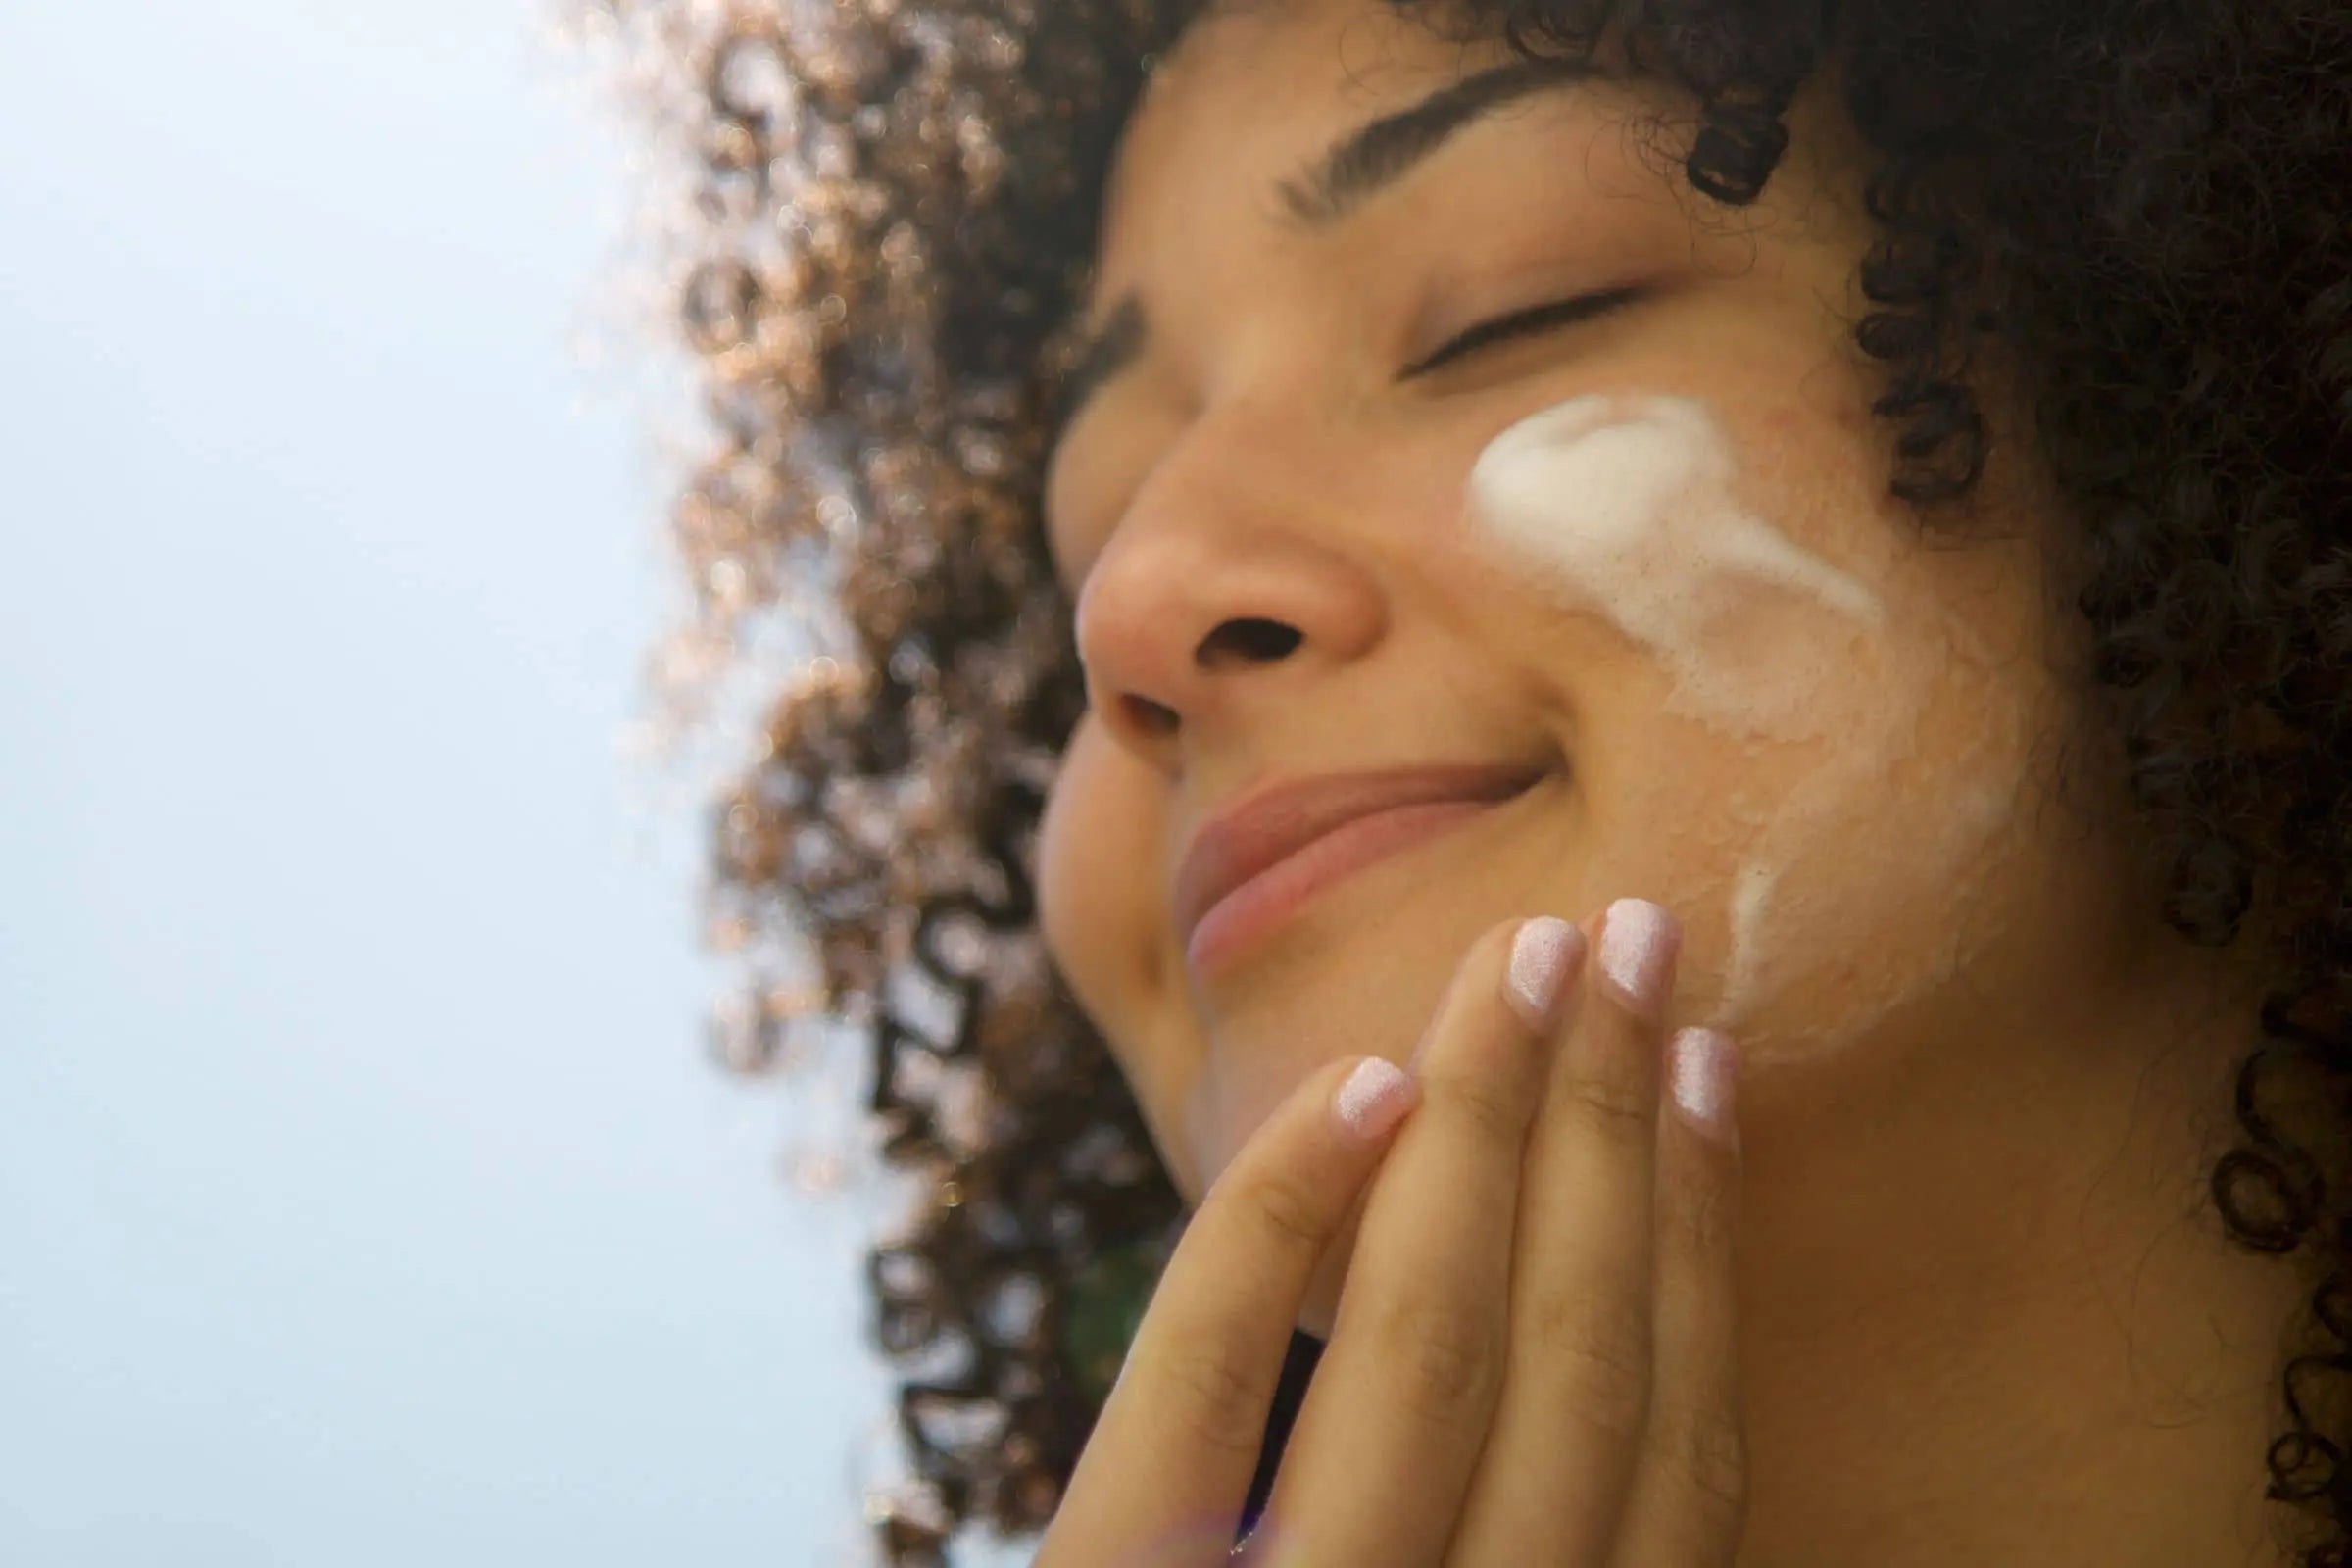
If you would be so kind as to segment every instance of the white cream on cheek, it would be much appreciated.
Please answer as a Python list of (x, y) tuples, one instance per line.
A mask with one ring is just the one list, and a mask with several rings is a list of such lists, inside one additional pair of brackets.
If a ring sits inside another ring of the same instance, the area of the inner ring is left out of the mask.
[(1537, 569), (1554, 594), (1603, 614), (1666, 664), (1675, 677), (1676, 710), (1717, 725), (1785, 739), (1819, 733), (1829, 715), (1820, 710), (1820, 670), (1724, 659), (1709, 632), (1738, 597), (1774, 589), (1808, 597), (1828, 613), (1874, 632), (1885, 622), (1885, 606), (1870, 589), (1731, 502), (1732, 455), (1712, 415), (1695, 400), (1662, 397), (1624, 399), (1589, 396), (1556, 406), (1510, 426), (1484, 449), (1469, 477), (1470, 513), (1492, 542)]
[[(1889, 794), (1897, 767), (1920, 772), (1921, 722), (1938, 687), (1936, 638), (1920, 636), (1890, 649), (1885, 602), (1865, 584), (1742, 508), (1735, 497), (1736, 463), (1722, 426), (1705, 405), (1691, 398), (1585, 396), (1541, 412), (1504, 430), (1482, 453), (1467, 481), (1465, 512), (1475, 538), (1529, 571), (1553, 600), (1604, 617), (1671, 675), (1666, 711), (1732, 738), (1745, 757), (1769, 747), (1781, 790), (1756, 817), (1750, 799), (1673, 803), (1673, 813), (1699, 818), (1692, 831), (1737, 858), (1681, 895), (1723, 898), (1730, 947), (1711, 1024), (1733, 1030), (1799, 974), (1839, 966), (1838, 1018), (1819, 1017), (1802, 1032), (1822, 1041), (1847, 1038), (1963, 957), (1948, 932), (1939, 954), (1861, 969), (1823, 949), (1865, 945), (1880, 927), (1871, 897), (1870, 818), (1896, 816)], [(1984, 848), (2010, 812), (2000, 768), (2013, 750), (1985, 717), (1984, 775), (1937, 771), (1904, 850), (1914, 860), (1899, 882), (1932, 901), (1978, 877)]]

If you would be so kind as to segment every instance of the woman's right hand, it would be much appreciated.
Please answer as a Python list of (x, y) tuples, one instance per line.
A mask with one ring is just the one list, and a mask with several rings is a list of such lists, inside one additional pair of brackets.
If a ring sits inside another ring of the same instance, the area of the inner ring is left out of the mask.
[[(1555, 921), (1502, 923), (1469, 949), (1406, 1074), (1377, 1057), (1339, 1061), (1315, 1073), (1283, 1101), (1212, 1185), (1173, 1252), (1036, 1560), (1036, 1568), (1193, 1568), (1229, 1560), (1292, 1333), (1316, 1266), (1377, 1170), (1395, 1173), (1372, 1190), (1335, 1328), (1245, 1562), (1358, 1568), (1715, 1568), (1732, 1562), (1743, 1523), (1744, 1468), (1733, 1353), (1732, 1245), (1739, 1166), (1726, 1079), (1715, 1078), (1713, 1128), (1691, 1115), (1660, 1115), (1663, 1011), (1680, 933), (1664, 910), (1624, 901), (1606, 914), (1624, 928), (1585, 974), (1595, 934)], [(1680, 1077), (1729, 1066), (1729, 1042), (1707, 1030), (1682, 1031)], [(1551, 954), (1560, 981), (1549, 1002), (1530, 1007), (1511, 994)], [(1539, 938), (1513, 962), (1513, 940), (1525, 924)]]

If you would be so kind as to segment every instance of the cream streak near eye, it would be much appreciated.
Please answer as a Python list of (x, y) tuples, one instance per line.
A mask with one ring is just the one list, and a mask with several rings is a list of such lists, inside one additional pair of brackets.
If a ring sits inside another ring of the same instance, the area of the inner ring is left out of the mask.
[[(1729, 947), (1711, 1025), (1736, 1032), (1758, 1004), (1805, 970), (1820, 971), (1838, 943), (1870, 935), (1875, 906), (1867, 884), (1882, 868), (1856, 863), (1855, 825), (1885, 813), (1892, 779), (1925, 770), (1918, 744), (1931, 703), (1951, 700), (1955, 672), (1986, 668), (1966, 630), (1893, 644), (1882, 595), (1740, 504), (1737, 456), (1724, 424), (1703, 401), (1680, 396), (1584, 396), (1536, 413), (1502, 431), (1484, 449), (1467, 478), (1463, 513), (1474, 546), (1501, 556), (1561, 607), (1600, 617), (1655, 661), (1672, 679), (1664, 711), (1726, 737), (1758, 776), (1780, 781), (1749, 796), (1671, 803), (1654, 825), (1706, 843), (1676, 861), (1690, 886), (1594, 890), (1712, 901), (1723, 912)], [(2005, 764), (2016, 757), (2015, 733), (1993, 734), (2007, 714), (1975, 715), (1985, 734), (1979, 772), (1938, 771), (1906, 866), (1886, 881), (1956, 894), (1982, 870), (1983, 851), (2011, 814)], [(1927, 974), (1840, 974), (1843, 1017), (1822, 1037), (1850, 1035), (1923, 986)], [(1947, 968), (1963, 959), (1956, 938), (1943, 956)]]
[(1485, 448), (1470, 476), (1471, 512), (1494, 543), (1541, 570), (1547, 584), (1581, 608), (1597, 611), (1664, 662), (1676, 675), (1678, 699), (1690, 715), (1732, 728), (1788, 736), (1814, 733), (1824, 716), (1809, 705), (1819, 694), (1817, 672), (1724, 660), (1709, 643), (1710, 622), (1757, 591), (1794, 594), (1868, 632), (1884, 624), (1885, 607), (1870, 589), (1732, 502), (1733, 453), (1706, 407), (1691, 399), (1586, 397), (1556, 406), (1511, 426)]

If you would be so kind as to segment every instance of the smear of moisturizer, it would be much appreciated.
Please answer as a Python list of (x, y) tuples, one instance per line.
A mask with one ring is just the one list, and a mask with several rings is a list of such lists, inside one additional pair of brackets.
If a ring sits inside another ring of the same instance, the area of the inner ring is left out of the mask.
[(1717, 419), (1695, 399), (1585, 397), (1545, 410), (1506, 429), (1483, 451), (1468, 479), (1472, 514), (1494, 542), (1539, 569), (1554, 591), (1605, 615), (1663, 662), (1676, 677), (1676, 701), (1684, 710), (1722, 725), (1785, 736), (1817, 733), (1827, 715), (1818, 709), (1818, 674), (1710, 657), (1708, 629), (1759, 587), (1807, 597), (1831, 612), (1874, 633), (1885, 624), (1885, 607), (1871, 589), (1733, 502), (1734, 461)]
[[(1868, 949), (1898, 882), (1932, 906), (1965, 893), (1983, 873), (1982, 851), (2013, 808), (2001, 761), (2015, 741), (2004, 714), (1972, 714), (1971, 753), (1989, 761), (1982, 776), (1920, 756), (1921, 720), (1954, 660), (1981, 654), (1964, 626), (1905, 637), (1900, 667), (1885, 636), (1888, 612), (1876, 592), (1740, 504), (1735, 450), (1710, 408), (1692, 398), (1586, 396), (1541, 412), (1504, 430), (1482, 452), (1467, 480), (1465, 514), (1479, 538), (1530, 571), (1551, 598), (1608, 620), (1671, 674), (1667, 711), (1752, 747), (1775, 747), (1780, 777), (1796, 776), (1776, 800), (1731, 799), (1690, 807), (1700, 831), (1739, 861), (1723, 883), (1730, 946), (1721, 998), (1708, 1023), (1737, 1030), (1757, 1002), (1837, 953)], [(1932, 963), (1866, 969), (1843, 957), (1836, 988), (1841, 1016), (1820, 1035), (1846, 1037), (1967, 959), (1947, 931)], [(1881, 816), (1898, 771), (1911, 775), (1925, 807), (1900, 876), (1856, 862), (1855, 822)]]

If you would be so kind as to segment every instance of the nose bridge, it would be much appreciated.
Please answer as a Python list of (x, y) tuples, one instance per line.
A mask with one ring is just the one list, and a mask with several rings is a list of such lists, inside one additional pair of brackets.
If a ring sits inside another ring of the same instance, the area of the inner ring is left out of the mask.
[(1274, 672), (1331, 665), (1359, 657), (1380, 635), (1388, 611), (1365, 553), (1377, 507), (1360, 492), (1367, 475), (1350, 471), (1346, 441), (1294, 395), (1287, 408), (1264, 394), (1232, 401), (1200, 417), (1161, 458), (1132, 500), (1080, 591), (1075, 629), (1092, 704), (1113, 738), (1168, 766), (1181, 730), (1238, 721)]

